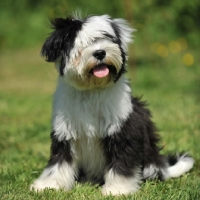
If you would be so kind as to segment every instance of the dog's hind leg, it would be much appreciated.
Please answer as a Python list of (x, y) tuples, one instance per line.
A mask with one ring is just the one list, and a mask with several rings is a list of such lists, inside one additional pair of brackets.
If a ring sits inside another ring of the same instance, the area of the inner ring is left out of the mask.
[(60, 143), (54, 135), (54, 131), (51, 135), (52, 141), (51, 152), (51, 156), (48, 164), (38, 179), (36, 179), (30, 187), (31, 190), (41, 191), (47, 188), (61, 189), (70, 190), (74, 185), (77, 172), (76, 166), (73, 161), (70, 148), (70, 142), (68, 141), (61, 141)]

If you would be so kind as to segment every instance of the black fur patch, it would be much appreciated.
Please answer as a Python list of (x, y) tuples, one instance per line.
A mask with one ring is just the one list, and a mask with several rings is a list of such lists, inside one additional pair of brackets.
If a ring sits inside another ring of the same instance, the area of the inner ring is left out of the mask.
[(62, 163), (64, 160), (69, 163), (72, 163), (72, 157), (70, 147), (70, 142), (66, 140), (64, 140), (61, 142), (58, 141), (56, 136), (53, 134), (55, 133), (54, 130), (51, 134), (51, 142), (52, 140), (51, 149), (51, 153), (49, 162), (47, 167), (51, 166), (57, 163)]
[(53, 33), (47, 38), (42, 48), (41, 52), (42, 56), (45, 56), (47, 62), (54, 62), (58, 59), (62, 60), (61, 61), (60, 66), (60, 75), (63, 75), (63, 70), (65, 66), (65, 62), (66, 56), (68, 57), (71, 50), (73, 48), (75, 39), (78, 31), (81, 30), (83, 22), (79, 20), (76, 20), (70, 17), (69, 17), (65, 19), (61, 18), (57, 18), (50, 20), (52, 25), (52, 28), (55, 29)]
[(149, 110), (145, 108), (146, 104), (144, 102), (140, 102), (138, 98), (132, 98), (133, 110), (128, 119), (124, 121), (122, 126), (121, 131), (116, 133), (111, 136), (107, 136), (106, 138), (102, 140), (103, 148), (104, 149), (107, 162), (107, 168), (110, 169), (112, 168), (116, 173), (126, 176), (130, 176), (134, 175), (134, 169), (141, 169), (141, 173), (144, 166), (151, 164), (154, 164), (158, 166), (164, 166), (164, 160), (159, 154), (159, 149), (156, 144), (159, 142), (159, 138), (156, 133), (156, 129), (153, 123), (150, 119), (151, 115)]

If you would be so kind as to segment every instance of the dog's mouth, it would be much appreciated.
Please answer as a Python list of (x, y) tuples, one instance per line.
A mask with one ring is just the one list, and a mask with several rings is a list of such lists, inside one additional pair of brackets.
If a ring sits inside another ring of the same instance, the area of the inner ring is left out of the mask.
[(114, 66), (105, 64), (99, 64), (101, 65), (97, 65), (88, 72), (92, 74), (96, 77), (99, 78), (103, 78), (107, 76), (111, 73), (116, 74), (117, 72), (116, 68)]

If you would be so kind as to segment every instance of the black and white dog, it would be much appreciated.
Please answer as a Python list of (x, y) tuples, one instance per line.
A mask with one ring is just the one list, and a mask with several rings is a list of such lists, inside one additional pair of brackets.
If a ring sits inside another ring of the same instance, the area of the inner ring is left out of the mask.
[(158, 178), (162, 180), (181, 176), (184, 173), (189, 171), (193, 167), (194, 161), (190, 156), (183, 154), (176, 156), (163, 156), (158, 153), (160, 149), (157, 145), (159, 138), (154, 125), (151, 120), (151, 115), (149, 110), (145, 108), (145, 103), (136, 98), (132, 97), (130, 85), (125, 77), (128, 45), (132, 40), (131, 35), (134, 30), (130, 28), (126, 21), (122, 19), (113, 19), (107, 15), (100, 16), (89, 16), (84, 19), (78, 17), (56, 18), (51, 21), (54, 30), (50, 36), (46, 39), (41, 52), (48, 62), (55, 62), (59, 75), (57, 88), (54, 97), (52, 119), (52, 129), (51, 138), (52, 142), (50, 159), (47, 166), (37, 180), (31, 185), (31, 189), (38, 191), (48, 188), (63, 189), (68, 190), (72, 189), (76, 181), (88, 181), (94, 183), (102, 184), (102, 192), (105, 196), (110, 194), (115, 195), (126, 194), (136, 192), (139, 188), (140, 183), (144, 180)]

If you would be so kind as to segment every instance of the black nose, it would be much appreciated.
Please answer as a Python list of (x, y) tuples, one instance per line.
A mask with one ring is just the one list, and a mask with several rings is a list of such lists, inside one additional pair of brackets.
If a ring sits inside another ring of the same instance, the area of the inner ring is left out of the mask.
[(98, 50), (94, 52), (93, 55), (93, 56), (99, 60), (102, 60), (106, 55), (106, 51), (104, 50)]

